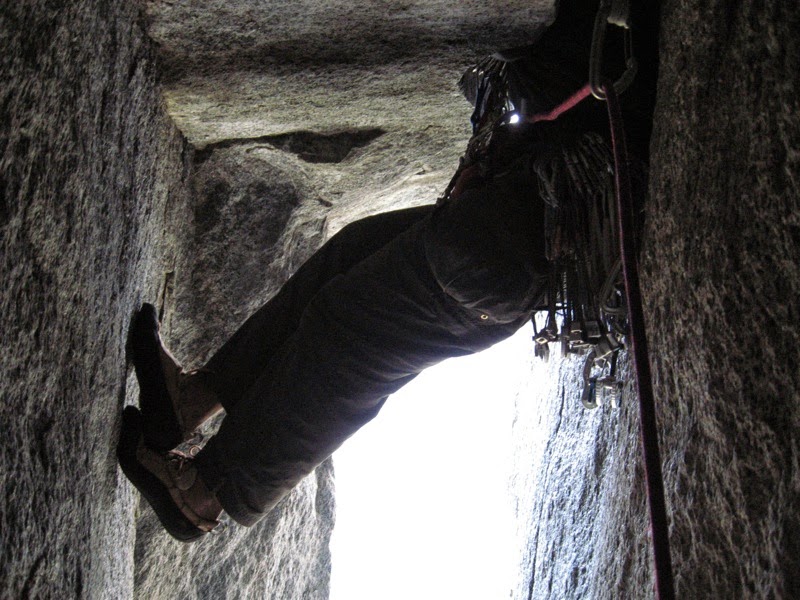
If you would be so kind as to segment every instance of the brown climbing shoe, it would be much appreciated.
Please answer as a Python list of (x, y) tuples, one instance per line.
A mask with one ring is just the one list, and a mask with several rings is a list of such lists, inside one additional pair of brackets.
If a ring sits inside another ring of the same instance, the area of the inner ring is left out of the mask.
[(166, 351), (161, 344), (158, 317), (155, 307), (150, 304), (143, 304), (134, 321), (130, 337), (132, 357), (140, 390), (140, 405), (145, 445), (155, 450), (167, 451), (173, 448), (183, 440), (183, 432), (175, 410), (168, 383), (168, 376), (174, 377), (175, 374), (166, 372), (163, 356)]
[(216, 395), (206, 383), (210, 372), (202, 370), (186, 372), (162, 342), (159, 333), (159, 323), (155, 306), (144, 303), (134, 321), (130, 336), (133, 361), (140, 389), (140, 408), (142, 413), (145, 442), (149, 448), (161, 451), (167, 451), (196, 436), (196, 429), (222, 409)]
[(118, 460), (124, 473), (151, 506), (162, 525), (170, 535), (183, 542), (195, 541), (219, 525), (219, 520), (205, 518), (199, 515), (186, 502), (187, 493), (197, 482), (197, 470), (189, 460), (151, 449), (146, 445), (142, 429), (143, 419), (138, 409), (129, 405), (123, 412), (121, 433), (117, 449)]

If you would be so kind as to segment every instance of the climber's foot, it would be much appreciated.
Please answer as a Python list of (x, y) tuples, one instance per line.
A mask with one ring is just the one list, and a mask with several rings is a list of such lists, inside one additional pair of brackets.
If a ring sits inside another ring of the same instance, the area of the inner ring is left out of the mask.
[(129, 405), (123, 412), (121, 433), (117, 449), (118, 460), (124, 473), (151, 506), (162, 525), (170, 535), (183, 542), (195, 541), (218, 526), (222, 507), (200, 478), (197, 470), (190, 460), (151, 449), (146, 444), (143, 429), (143, 417), (138, 409)]
[(131, 334), (131, 346), (134, 365), (140, 388), (140, 405), (143, 421), (144, 440), (148, 447), (158, 451), (168, 451), (192, 436), (195, 430), (211, 416), (219, 412), (221, 407), (214, 394), (204, 383), (205, 372), (185, 373), (179, 363), (164, 346), (160, 338), (157, 311), (153, 305), (145, 303), (135, 318)]

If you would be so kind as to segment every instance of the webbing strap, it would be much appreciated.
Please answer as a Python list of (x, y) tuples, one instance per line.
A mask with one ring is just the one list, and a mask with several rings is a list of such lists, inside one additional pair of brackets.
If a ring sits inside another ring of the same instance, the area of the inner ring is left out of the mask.
[(544, 121), (551, 121), (555, 120), (565, 113), (573, 108), (582, 101), (592, 94), (591, 87), (587, 84), (558, 105), (548, 112), (538, 113), (525, 118), (526, 122), (533, 123)]

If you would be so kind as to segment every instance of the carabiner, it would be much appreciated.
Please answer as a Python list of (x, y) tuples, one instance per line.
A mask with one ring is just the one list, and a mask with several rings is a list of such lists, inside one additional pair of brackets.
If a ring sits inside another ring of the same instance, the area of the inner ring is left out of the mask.
[(626, 69), (620, 77), (613, 85), (617, 94), (621, 94), (632, 82), (636, 74), (638, 66), (632, 50), (628, 0), (601, 0), (595, 20), (590, 55), (589, 83), (593, 96), (600, 100), (606, 100), (606, 95), (602, 88), (602, 63), (606, 29), (610, 25), (619, 26), (625, 28), (625, 59)]

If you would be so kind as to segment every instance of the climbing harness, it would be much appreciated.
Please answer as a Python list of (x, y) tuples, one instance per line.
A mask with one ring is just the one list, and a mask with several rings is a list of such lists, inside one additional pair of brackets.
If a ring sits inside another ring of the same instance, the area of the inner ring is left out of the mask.
[[(523, 107), (514, 107), (503, 87), (506, 66), (494, 56), (466, 73), (461, 83), (466, 96), (474, 102), (473, 135), (456, 173), (440, 202), (448, 199), (464, 169), (482, 165), (490, 153), (492, 141), (501, 128), (521, 119), (528, 123), (554, 121), (590, 96), (606, 102), (611, 132), (611, 158), (603, 141), (586, 136), (559, 154), (547, 156), (528, 165), (535, 174), (547, 208), (545, 218), (546, 253), (553, 267), (548, 285), (545, 323), (534, 336), (536, 355), (547, 359), (552, 343), (560, 343), (562, 353), (585, 354), (583, 407), (596, 409), (606, 398), (613, 407), (618, 403), (622, 385), (616, 378), (617, 357), (623, 340), (630, 346), (639, 395), (642, 441), (655, 566), (656, 593), (658, 600), (674, 600), (668, 530), (653, 392), (638, 275), (635, 235), (637, 224), (633, 203), (631, 164), (628, 159), (618, 95), (630, 85), (636, 75), (637, 63), (633, 53), (628, 0), (601, 0), (593, 28), (588, 83), (549, 111), (526, 115)], [(608, 26), (623, 27), (625, 69), (615, 82), (609, 83), (602, 71), (605, 36)], [(603, 192), (609, 176), (613, 178), (611, 197)]]
[[(584, 391), (581, 399), (584, 407), (593, 408), (606, 404), (616, 407), (622, 382), (616, 379), (616, 358), (628, 333), (627, 311), (620, 266), (614, 181), (615, 166), (609, 145), (598, 135), (586, 134), (578, 139), (559, 145), (559, 152), (534, 153), (526, 166), (514, 159), (506, 171), (526, 168), (539, 184), (539, 191), (546, 204), (545, 225), (546, 254), (552, 269), (546, 300), (547, 317), (544, 326), (536, 326), (535, 355), (548, 360), (552, 345), (560, 348), (561, 355), (578, 354), (586, 357)], [(631, 85), (637, 70), (637, 62), (633, 52), (628, 0), (601, 0), (593, 24), (588, 83), (548, 110), (527, 114), (526, 97), (511, 97), (511, 66), (518, 57), (497, 55), (487, 58), (465, 73), (460, 83), (464, 95), (476, 106), (471, 118), (473, 134), (458, 169), (440, 202), (448, 200), (465, 170), (478, 168), (485, 174), (500, 176), (490, 159), (495, 143), (512, 124), (519, 122), (533, 124), (554, 121), (591, 96), (605, 99), (602, 67), (607, 28), (611, 26), (623, 28), (624, 69), (613, 85), (618, 94)]]
[[(618, 256), (613, 174), (613, 158), (606, 142), (598, 134), (587, 134), (568, 143), (556, 144), (558, 152), (533, 152), (527, 165), (521, 165), (525, 158), (511, 160), (503, 172), (526, 169), (539, 183), (539, 191), (546, 204), (545, 227), (546, 254), (552, 269), (546, 299), (547, 319), (544, 327), (537, 327), (534, 338), (536, 355), (547, 360), (554, 345), (563, 354), (579, 354), (587, 357), (586, 371), (601, 371), (602, 386), (593, 384), (588, 374), (582, 401), (585, 408), (609, 404), (616, 407), (621, 382), (616, 380), (616, 369), (609, 369), (627, 333), (627, 320)], [(471, 118), (473, 133), (459, 167), (439, 203), (449, 200), (465, 169), (479, 169), (483, 175), (501, 176), (491, 158), (495, 145), (500, 147), (510, 125), (519, 122), (533, 124), (556, 120), (594, 94), (601, 96), (600, 84), (592, 84), (601, 74), (606, 23), (627, 24), (627, 2), (602, 2), (594, 21), (590, 81), (550, 110), (528, 114), (525, 94), (513, 96), (510, 90), (511, 72), (515, 57), (489, 57), (466, 72), (460, 83), (463, 93), (476, 106)], [(620, 92), (630, 84), (637, 70), (630, 35), (626, 28), (624, 43), (625, 71), (615, 85)]]

